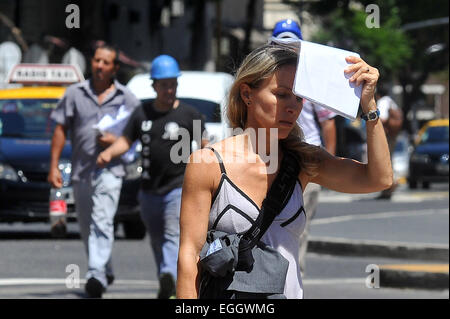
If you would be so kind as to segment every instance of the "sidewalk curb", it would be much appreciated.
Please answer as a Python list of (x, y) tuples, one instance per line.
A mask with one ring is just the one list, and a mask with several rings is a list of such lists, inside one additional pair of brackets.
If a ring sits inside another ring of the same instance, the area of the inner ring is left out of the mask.
[[(414, 244), (398, 242), (377, 241), (365, 240), (351, 240), (343, 238), (323, 237), (311, 237), (308, 241), (308, 252), (323, 254), (338, 255), (344, 256), (379, 257), (433, 261), (443, 261), (448, 263), (449, 259), (449, 246), (438, 244)], [(449, 273), (435, 272), (410, 271), (399, 269), (384, 269), (380, 266), (380, 287), (405, 288), (434, 289), (449, 289)]]
[(326, 237), (315, 237), (311, 236), (308, 241), (308, 252), (312, 252), (321, 254), (325, 254), (349, 256), (374, 256), (391, 258), (424, 260), (431, 261), (443, 261), (448, 262), (449, 258), (449, 246), (444, 244), (415, 244), (399, 242), (378, 241), (366, 240), (352, 240), (344, 238)]
[(427, 272), (419, 272), (399, 270), (387, 269), (383, 269), (383, 267), (380, 267), (380, 287), (405, 288), (434, 289), (438, 290), (442, 290), (449, 289), (449, 273)]

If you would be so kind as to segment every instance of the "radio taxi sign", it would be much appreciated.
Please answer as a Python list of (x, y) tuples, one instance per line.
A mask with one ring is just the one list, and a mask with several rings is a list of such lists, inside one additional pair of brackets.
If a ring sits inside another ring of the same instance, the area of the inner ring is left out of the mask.
[(66, 85), (83, 81), (84, 78), (78, 67), (74, 65), (62, 64), (16, 64), (11, 70), (8, 77), (7, 82), (12, 83), (18, 83), (32, 85), (30, 84)]

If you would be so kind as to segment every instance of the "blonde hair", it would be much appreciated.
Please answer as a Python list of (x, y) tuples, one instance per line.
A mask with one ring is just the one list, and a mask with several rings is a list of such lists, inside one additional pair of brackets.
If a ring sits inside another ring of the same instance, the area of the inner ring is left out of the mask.
[[(261, 83), (266, 79), (270, 77), (281, 67), (285, 65), (296, 65), (298, 57), (297, 52), (293, 49), (278, 45), (265, 45), (254, 50), (246, 57), (237, 71), (235, 76), (235, 80), (230, 90), (226, 112), (230, 124), (233, 129), (240, 128), (245, 130), (247, 121), (247, 107), (240, 94), (240, 86), (245, 83), (252, 88), (258, 88)], [(286, 139), (279, 140), (281, 147), (296, 154), (301, 168), (305, 170), (310, 175), (315, 175), (315, 171), (319, 164), (317, 153), (319, 148), (304, 141), (304, 135), (297, 122)]]

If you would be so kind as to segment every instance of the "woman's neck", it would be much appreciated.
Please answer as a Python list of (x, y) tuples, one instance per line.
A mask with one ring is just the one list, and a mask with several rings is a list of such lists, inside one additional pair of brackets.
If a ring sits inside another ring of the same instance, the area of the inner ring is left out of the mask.
[(277, 128), (260, 128), (256, 129), (252, 127), (247, 127), (242, 135), (245, 137), (245, 146), (252, 150), (255, 153), (262, 155), (269, 155), (274, 152), (277, 153), (279, 141), (277, 132)]
[(268, 173), (275, 173), (278, 168), (278, 164), (281, 157), (281, 150), (279, 147), (279, 143), (277, 131), (276, 129), (261, 129), (247, 128), (242, 135), (243, 137), (244, 149), (260, 157), (263, 162), (265, 163), (268, 168)]

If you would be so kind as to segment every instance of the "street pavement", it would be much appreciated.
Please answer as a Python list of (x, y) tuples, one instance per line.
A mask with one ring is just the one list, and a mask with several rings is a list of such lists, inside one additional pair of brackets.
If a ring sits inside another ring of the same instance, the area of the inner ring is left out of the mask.
[[(391, 200), (375, 200), (376, 194), (352, 195), (340, 194), (327, 190), (321, 192), (320, 203), (316, 217), (312, 222), (308, 252), (315, 253), (346, 256), (381, 257), (396, 259), (395, 262), (389, 261), (384, 264), (376, 263), (380, 273), (380, 285), (384, 287), (415, 288), (448, 290), (449, 280), (449, 226), (448, 185), (439, 185), (433, 192), (428, 190), (409, 191), (405, 185), (401, 185)], [(356, 211), (344, 213), (350, 202), (359, 203), (351, 207)], [(337, 212), (333, 217), (330, 212)], [(321, 216), (322, 212), (326, 217)]]
[[(338, 299), (342, 298), (375, 299), (449, 299), (448, 284), (448, 185), (439, 185), (429, 190), (410, 191), (402, 185), (391, 201), (374, 200), (376, 194), (360, 195), (340, 194), (326, 190), (322, 192), (317, 214), (312, 223), (310, 248), (306, 257), (306, 270), (303, 281), (306, 299)], [(79, 239), (77, 223), (69, 223), (69, 238), (56, 240), (50, 237), (48, 224), (0, 224), (0, 298), (74, 299), (83, 298), (84, 274), (87, 266), (84, 250)], [(153, 299), (157, 296), (158, 286), (155, 263), (150, 248), (148, 236), (143, 240), (125, 240), (122, 231), (119, 227), (113, 253), (116, 281), (104, 295), (104, 299)], [(371, 274), (366, 269), (375, 266), (381, 269), (379, 287), (368, 287), (367, 279)], [(79, 282), (73, 281), (71, 275), (78, 275)], [(427, 286), (425, 282), (433, 282), (434, 286)], [(70, 267), (76, 265), (78, 274)]]

